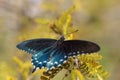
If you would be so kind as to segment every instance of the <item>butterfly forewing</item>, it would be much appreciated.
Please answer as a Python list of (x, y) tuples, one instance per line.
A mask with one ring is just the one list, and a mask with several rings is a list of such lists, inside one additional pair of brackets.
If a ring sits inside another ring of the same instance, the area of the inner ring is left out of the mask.
[(75, 55), (80, 54), (91, 53), (98, 52), (100, 49), (100, 47), (95, 43), (89, 41), (81, 40), (66, 40), (68, 41), (64, 41), (62, 44), (63, 47), (67, 54), (70, 54), (70, 52), (72, 56), (72, 53), (77, 54)]
[(17, 45), (17, 49), (18, 48), (22, 50), (24, 50), (31, 54), (37, 53), (39, 51), (44, 49), (53, 45), (56, 41), (55, 39), (34, 39), (30, 40), (27, 40)]

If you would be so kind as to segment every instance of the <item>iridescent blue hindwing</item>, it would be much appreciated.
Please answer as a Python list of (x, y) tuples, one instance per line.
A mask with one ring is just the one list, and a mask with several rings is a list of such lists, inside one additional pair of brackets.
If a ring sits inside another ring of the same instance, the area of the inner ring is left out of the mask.
[(59, 51), (55, 53), (57, 54), (52, 58), (51, 59), (49, 62), (47, 62), (46, 66), (47, 70), (50, 70), (60, 66), (62, 66), (63, 63), (66, 62), (67, 58), (68, 58), (65, 52), (63, 51)]
[(32, 56), (32, 62), (36, 69), (38, 66), (41, 70), (42, 67), (45, 67), (47, 61), (50, 56), (50, 53), (47, 52), (52, 48), (50, 47), (47, 48), (42, 50), (36, 54)]
[[(63, 61), (64, 63), (67, 59), (67, 56), (64, 51), (62, 51), (58, 48), (56, 48), (50, 52), (49, 52), (51, 49), (51, 47), (49, 47), (47, 48), (32, 56), (32, 62), (35, 67), (33, 71), (33, 72), (37, 69), (35, 68), (40, 68), (40, 70), (43, 66), (43, 68), (47, 68), (47, 70), (51, 70), (50, 69), (58, 67), (58, 66), (63, 64)], [(53, 56), (50, 55), (53, 54)]]

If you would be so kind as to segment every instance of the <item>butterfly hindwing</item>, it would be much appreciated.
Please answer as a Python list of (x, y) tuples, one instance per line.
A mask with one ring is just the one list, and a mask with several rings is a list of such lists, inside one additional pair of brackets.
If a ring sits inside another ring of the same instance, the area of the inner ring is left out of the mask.
[(62, 66), (62, 65), (67, 59), (68, 58), (66, 54), (62, 49), (62, 51), (60, 50), (59, 52), (59, 49), (56, 53), (56, 55), (52, 58), (51, 58), (49, 62), (47, 62), (46, 66), (48, 70), (53, 69), (51, 68), (55, 68), (61, 66)]
[(47, 47), (49, 48), (46, 48), (38, 52), (37, 54), (33, 55), (32, 56), (32, 62), (36, 69), (38, 67), (41, 69), (43, 66), (44, 68), (50, 56), (50, 53), (48, 53), (51, 48), (52, 47)]
[[(45, 49), (44, 49), (38, 53), (32, 56), (32, 62), (35, 67), (34, 72), (36, 68), (40, 68), (41, 69), (43, 67), (47, 68), (47, 70), (51, 70), (49, 69), (54, 68), (58, 67), (58, 65), (62, 65), (65, 60), (67, 60), (67, 56), (64, 51), (63, 51), (60, 49), (56, 47), (55, 49), (51, 51), (51, 48), (53, 47), (49, 47)], [(55, 55), (50, 55), (53, 54)]]
[(31, 40), (27, 40), (17, 45), (17, 49), (18, 48), (22, 50), (24, 50), (29, 53), (32, 54), (39, 52), (39, 51), (44, 49), (53, 45), (56, 41), (55, 39), (33, 39)]

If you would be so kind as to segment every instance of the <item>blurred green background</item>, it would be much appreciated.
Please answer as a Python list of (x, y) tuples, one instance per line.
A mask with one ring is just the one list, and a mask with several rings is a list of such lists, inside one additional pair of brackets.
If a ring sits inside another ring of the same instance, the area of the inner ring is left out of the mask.
[(101, 47), (101, 51), (99, 52), (103, 57), (101, 63), (104, 67), (110, 74), (108, 80), (120, 80), (120, 51), (120, 22), (120, 0), (0, 0), (0, 80), (25, 80), (20, 78), (22, 77), (18, 75), (20, 74), (20, 73), (17, 68), (19, 68), (14, 60), (14, 56), (19, 56), (22, 61), (26, 62), (25, 58), (28, 58), (27, 55), (23, 57), (23, 56), (22, 52), (18, 52), (17, 47), (16, 49), (16, 44), (24, 40), (34, 38), (55, 38), (60, 37), (57, 35), (51, 30), (50, 25), (53, 24), (56, 19), (60, 18), (62, 14), (73, 6), (73, 5), (76, 6), (76, 10), (71, 14), (72, 18), (72, 23), (71, 21), (72, 29), (77, 29), (80, 31), (76, 33), (75, 34), (75, 39), (80, 39), (89, 40), (98, 43)]

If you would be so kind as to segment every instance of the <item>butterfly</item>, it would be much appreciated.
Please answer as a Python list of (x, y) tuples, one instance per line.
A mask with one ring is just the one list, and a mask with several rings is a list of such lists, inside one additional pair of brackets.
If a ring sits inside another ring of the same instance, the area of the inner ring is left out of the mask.
[(31, 61), (34, 66), (34, 68), (32, 72), (34, 72), (38, 69), (45, 68), (47, 69), (47, 71), (53, 70), (51, 69), (56, 68), (63, 65), (65, 62), (66, 64), (66, 62), (69, 57), (77, 56), (83, 54), (89, 54), (94, 53), (99, 51), (100, 49), (99, 45), (98, 45), (95, 43), (89, 41), (83, 40), (65, 40), (64, 36), (61, 36), (63, 37), (59, 37), (61, 38), (57, 40), (55, 39), (50, 39), (46, 38), (34, 39), (24, 41), (20, 43), (16, 46), (17, 48), (25, 51), (32, 55), (31, 60)]

